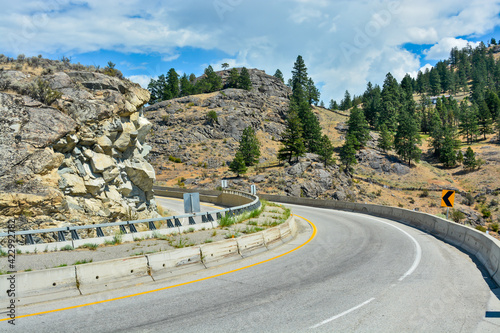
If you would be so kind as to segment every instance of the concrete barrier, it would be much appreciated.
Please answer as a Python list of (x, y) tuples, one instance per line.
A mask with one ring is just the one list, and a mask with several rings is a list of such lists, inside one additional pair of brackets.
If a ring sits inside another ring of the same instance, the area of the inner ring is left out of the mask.
[(238, 248), (238, 244), (236, 239), (228, 239), (228, 240), (216, 242), (214, 243), (204, 244), (200, 246), (202, 258), (203, 262), (207, 268), (217, 265), (225, 263), (241, 258)]
[(238, 244), (238, 248), (241, 256), (245, 257), (262, 252), (268, 250), (265, 246), (264, 237), (262, 231), (257, 233), (243, 236), (236, 239)]
[(80, 295), (76, 282), (76, 275), (74, 267), (63, 267), (29, 272), (15, 273), (13, 280), (8, 280), (12, 275), (0, 275), (0, 301), (4, 310), (3, 304), (9, 301), (8, 297), (7, 290), (11, 289), (11, 281), (15, 286), (15, 297), (18, 301), (16, 306), (32, 303), (60, 299)]
[(148, 273), (148, 262), (145, 256), (125, 258), (103, 261), (75, 266), (76, 268), (76, 277), (78, 281), (80, 291), (84, 294), (93, 293), (122, 287), (128, 285), (136, 285), (152, 281), (151, 277)]
[(461, 225), (455, 223), (429, 214), (417, 212), (399, 208), (385, 206), (366, 204), (362, 204), (329, 200), (316, 200), (273, 195), (261, 195), (258, 196), (264, 200), (315, 207), (326, 207), (339, 210), (345, 210), (358, 212), (395, 220), (414, 227), (433, 235), (475, 256), (488, 271), (492, 276), (493, 280), (500, 285), (500, 241), (490, 236), (469, 227)]
[(293, 236), (290, 227), (289, 222), (287, 222), (282, 224), (278, 227), (280, 231), (280, 237), (283, 242), (285, 242), (289, 241)]
[(269, 249), (279, 245), (283, 243), (281, 241), (280, 226), (272, 228), (263, 231), (263, 235), (265, 243), (265, 246)]
[(146, 255), (151, 274), (154, 280), (159, 280), (205, 268), (201, 258), (200, 246), (194, 246), (192, 247), (184, 248), (171, 251), (155, 253)]

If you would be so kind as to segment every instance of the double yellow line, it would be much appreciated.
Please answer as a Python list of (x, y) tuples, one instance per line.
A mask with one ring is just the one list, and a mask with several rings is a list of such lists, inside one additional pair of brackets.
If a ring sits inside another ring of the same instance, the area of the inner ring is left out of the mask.
[[(37, 313), (22, 315), (16, 317), (13, 319), (17, 319), (45, 314), (52, 313), (74, 309), (85, 307), (98, 304), (110, 302), (152, 293), (195, 283), (211, 279), (233, 273), (256, 266), (280, 258), (293, 252), (301, 248), (310, 242), (316, 236), (317, 230), (316, 226), (312, 222), (305, 218), (297, 215), (294, 215), (306, 221), (311, 225), (313, 229), (313, 233), (307, 241), (293, 249), (287, 252), (282, 254), (263, 261), (222, 273), (211, 276), (190, 281), (170, 286), (128, 295), (104, 300), (57, 309), (39, 312)], [(0, 323), (2, 321), (13, 320), (9, 317), (4, 319), (0, 319)]]

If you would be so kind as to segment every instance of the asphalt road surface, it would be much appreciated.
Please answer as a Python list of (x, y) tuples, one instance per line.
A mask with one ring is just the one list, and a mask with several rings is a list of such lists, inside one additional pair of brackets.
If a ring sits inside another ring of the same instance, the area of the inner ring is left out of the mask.
[[(232, 263), (172, 279), (112, 292), (35, 305), (17, 309), (18, 316), (52, 310), (57, 311), (17, 319), (15, 328), (4, 321), (0, 322), (0, 331), (41, 332), (324, 332), (500, 332), (500, 303), (493, 293), (488, 281), (467, 254), (420, 231), (396, 222), (360, 214), (313, 208), (292, 206), (293, 213), (312, 222), (318, 231), (314, 237), (314, 226), (304, 223), (303, 232), (294, 240), (273, 250)], [(161, 288), (171, 288), (116, 300), (64, 310), (65, 308)], [(212, 278), (205, 278), (263, 261), (295, 249), (301, 245), (297, 250), (261, 264)]]

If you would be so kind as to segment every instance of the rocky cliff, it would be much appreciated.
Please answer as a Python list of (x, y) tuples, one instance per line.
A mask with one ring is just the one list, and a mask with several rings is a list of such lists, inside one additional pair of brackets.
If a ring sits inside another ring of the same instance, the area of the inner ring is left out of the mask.
[(153, 125), (142, 115), (141, 108), (149, 99), (149, 93), (138, 85), (115, 76), (84, 70), (75, 70), (71, 67), (58, 71), (46, 71), (23, 63), (11, 64), (0, 64), (0, 168), (0, 228), (4, 227), (7, 219), (19, 218), (18, 229), (33, 229), (76, 224), (101, 223), (111, 221), (158, 216), (152, 190), (155, 173), (154, 169), (144, 158), (151, 148), (144, 142)]

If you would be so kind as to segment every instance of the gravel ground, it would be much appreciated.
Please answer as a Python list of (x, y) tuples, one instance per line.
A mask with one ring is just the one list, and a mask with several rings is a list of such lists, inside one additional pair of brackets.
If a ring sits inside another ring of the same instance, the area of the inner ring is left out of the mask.
[[(49, 252), (45, 253), (43, 252), (28, 254), (17, 254), (15, 260), (16, 270), (19, 271), (48, 269), (64, 265), (70, 266), (80, 263), (101, 261), (164, 251), (174, 250), (176, 248), (195, 245), (223, 240), (233, 236), (237, 237), (245, 235), (244, 231), (250, 228), (259, 227), (265, 229), (270, 222), (276, 221), (281, 217), (284, 212), (284, 208), (273, 206), (266, 206), (263, 213), (257, 218), (247, 220), (229, 227), (203, 230), (200, 231), (167, 237), (164, 239), (145, 239), (140, 241), (124, 243), (117, 245), (101, 245), (94, 250), (84, 249), (79, 249), (68, 251)], [(0, 257), (0, 273), (9, 270), (8, 265), (8, 257)]]

